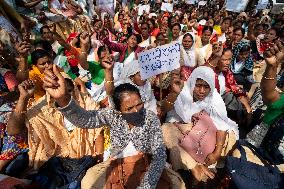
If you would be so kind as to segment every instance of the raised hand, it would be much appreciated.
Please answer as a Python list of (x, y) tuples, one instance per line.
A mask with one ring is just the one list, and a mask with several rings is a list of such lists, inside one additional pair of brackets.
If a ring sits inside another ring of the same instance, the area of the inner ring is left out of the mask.
[(179, 75), (174, 73), (172, 74), (171, 85), (171, 91), (174, 93), (178, 94), (182, 91), (184, 84), (185, 83), (181, 80), (180, 76), (177, 76)]
[[(56, 65), (54, 64), (52, 70), (47, 70), (43, 73), (45, 74), (43, 81), (44, 82), (43, 87), (50, 95), (52, 97), (59, 103), (57, 104), (64, 106), (65, 104), (66, 100), (68, 101), (68, 99), (65, 98), (68, 97), (70, 101), (70, 96), (68, 96), (68, 95), (64, 78), (59, 71)], [(66, 103), (67, 104), (69, 102)]]
[(20, 57), (26, 58), (27, 57), (29, 52), (31, 48), (31, 44), (26, 41), (21, 41), (23, 42), (17, 43), (15, 47)]
[(80, 42), (82, 49), (84, 49), (88, 51), (90, 47), (90, 37), (88, 33), (87, 32), (83, 32), (80, 36)]
[(27, 80), (23, 81), (20, 85), (19, 83), (18, 87), (20, 94), (20, 98), (27, 100), (33, 96), (35, 89), (35, 85), (33, 81), (31, 80)]
[(272, 66), (276, 66), (280, 63), (283, 63), (284, 59), (284, 46), (282, 42), (281, 41), (277, 41), (273, 46), (273, 47), (267, 49), (264, 53), (265, 60), (268, 65)]

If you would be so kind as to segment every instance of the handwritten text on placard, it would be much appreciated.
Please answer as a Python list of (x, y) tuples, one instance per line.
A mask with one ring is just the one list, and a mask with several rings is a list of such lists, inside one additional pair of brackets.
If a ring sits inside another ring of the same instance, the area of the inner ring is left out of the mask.
[(166, 45), (160, 46), (160, 47), (149, 50), (142, 52), (138, 55), (138, 59), (140, 66), (140, 72), (142, 79), (147, 79), (153, 76), (169, 71), (171, 71), (180, 67), (179, 61), (180, 59), (180, 45), (177, 41), (177, 43), (174, 43)]

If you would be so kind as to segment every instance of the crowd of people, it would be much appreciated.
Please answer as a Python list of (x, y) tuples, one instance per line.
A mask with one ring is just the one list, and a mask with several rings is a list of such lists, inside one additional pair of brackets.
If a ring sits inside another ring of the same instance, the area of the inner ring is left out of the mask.
[[(61, 188), (76, 189), (171, 188), (175, 189), (194, 188), (233, 188), (235, 180), (232, 172), (228, 172), (227, 158), (242, 158), (243, 154), (238, 146), (243, 143), (247, 160), (261, 167), (271, 165), (278, 170), (282, 180), (275, 184), (272, 188), (280, 188), (283, 183), (284, 161), (284, 69), (284, 11), (274, 15), (267, 9), (258, 11), (252, 6), (240, 13), (226, 11), (223, 0), (208, 1), (206, 5), (188, 4), (184, 1), (116, 1), (114, 11), (107, 11), (96, 5), (96, 1), (88, 0), (0, 0), (0, 185), (2, 189), (23, 188), (35, 188), (50, 189)], [(179, 68), (159, 74), (145, 80), (141, 75), (141, 64), (138, 58), (140, 53), (162, 46), (177, 43), (180, 47)], [(173, 3), (173, 11), (161, 11), (161, 3)], [(250, 178), (249, 173), (243, 172), (243, 176)]]

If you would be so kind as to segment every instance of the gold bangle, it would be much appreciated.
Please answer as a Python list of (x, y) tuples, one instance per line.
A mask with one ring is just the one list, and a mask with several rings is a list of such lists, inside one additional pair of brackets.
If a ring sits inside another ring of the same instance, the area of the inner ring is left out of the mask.
[(83, 51), (81, 51), (81, 54), (87, 54), (87, 52)]
[(173, 105), (175, 104), (167, 100), (167, 98), (165, 98), (165, 100), (168, 104)]
[(114, 83), (114, 81), (112, 81), (106, 80), (105, 83), (110, 84), (110, 83)]
[(275, 80), (275, 77), (264, 77), (266, 76), (262, 77), (267, 80)]

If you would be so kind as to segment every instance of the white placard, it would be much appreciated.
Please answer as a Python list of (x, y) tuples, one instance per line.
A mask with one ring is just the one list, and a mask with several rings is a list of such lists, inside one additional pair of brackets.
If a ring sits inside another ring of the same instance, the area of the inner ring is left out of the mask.
[(207, 1), (199, 1), (198, 5), (201, 6), (203, 6), (207, 4)]
[(228, 11), (237, 12), (241, 12), (245, 10), (247, 6), (248, 2), (248, 0), (227, 0), (226, 5), (226, 10)]
[(173, 4), (171, 3), (162, 3), (161, 9), (162, 11), (173, 12)]
[(186, 4), (194, 4), (198, 3), (198, 0), (186, 0)]
[(115, 13), (114, 14), (115, 6), (115, 1), (113, 0), (96, 0), (96, 3), (97, 7), (103, 11), (105, 11), (112, 15), (112, 17)]
[(139, 53), (138, 58), (138, 59), (140, 66), (140, 73), (143, 80), (147, 79), (153, 76), (169, 71), (171, 71), (180, 67), (180, 62), (179, 64), (180, 56), (180, 46), (179, 42), (175, 42), (177, 43), (173, 43), (165, 45), (155, 48)]
[(259, 0), (257, 5), (256, 8), (258, 10), (266, 9), (269, 3), (269, 0)]
[(150, 12), (150, 5), (149, 4), (145, 5), (141, 5), (141, 3), (138, 7), (138, 14), (139, 16), (143, 15), (144, 10), (147, 14)]

